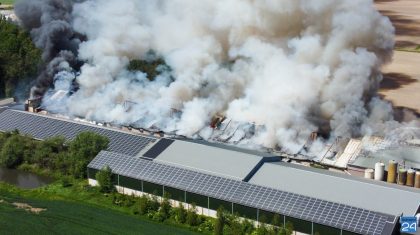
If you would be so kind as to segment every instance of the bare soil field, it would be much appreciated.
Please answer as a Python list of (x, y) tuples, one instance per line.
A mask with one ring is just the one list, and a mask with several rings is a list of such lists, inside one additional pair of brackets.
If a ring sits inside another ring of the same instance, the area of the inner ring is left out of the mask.
[(380, 94), (382, 96), (386, 99), (392, 102), (395, 107), (400, 108), (402, 107), (410, 109), (420, 114), (420, 53), (395, 51), (393, 62), (383, 68), (384, 78), (381, 85)]
[[(381, 85), (380, 95), (393, 103), (396, 108), (408, 108), (420, 114), (420, 53), (400, 51), (395, 51), (393, 61), (383, 68), (384, 79)], [(420, 44), (420, 0), (376, 0), (375, 3), (379, 11), (390, 18), (396, 30), (396, 49), (416, 49)]]
[(420, 43), (420, 0), (375, 0), (376, 7), (383, 15), (388, 16), (396, 29), (396, 48), (417, 47)]

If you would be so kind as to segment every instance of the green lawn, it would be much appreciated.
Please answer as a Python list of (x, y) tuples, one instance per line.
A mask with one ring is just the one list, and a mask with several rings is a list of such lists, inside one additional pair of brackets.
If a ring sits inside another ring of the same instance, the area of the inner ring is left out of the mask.
[(15, 2), (15, 0), (0, 0), (1, 5), (13, 5)]
[[(52, 194), (41, 190), (29, 190), (11, 189), (0, 183), (0, 234), (147, 234), (159, 235), (168, 234), (198, 234), (185, 228), (177, 227), (161, 223), (156, 223), (138, 216), (132, 215), (110, 208), (102, 207), (89, 203), (61, 199), (63, 195), (58, 195), (57, 199), (51, 198)], [(17, 202), (27, 203), (33, 207), (48, 209), (38, 214), (28, 212), (22, 209), (18, 209), (10, 203)], [(77, 198), (77, 195), (72, 196)]]

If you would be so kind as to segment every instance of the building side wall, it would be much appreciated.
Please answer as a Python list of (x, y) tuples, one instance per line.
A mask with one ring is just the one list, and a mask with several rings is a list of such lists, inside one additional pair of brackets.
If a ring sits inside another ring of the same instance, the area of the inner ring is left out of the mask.
[[(143, 195), (152, 196), (157, 196), (159, 201), (162, 201), (164, 193), (169, 193), (171, 205), (176, 208), (181, 202), (185, 208), (189, 209), (195, 203), (197, 213), (203, 215), (215, 218), (217, 217), (217, 209), (221, 206), (226, 210), (232, 213), (237, 213), (241, 218), (253, 220), (257, 225), (260, 221), (269, 224), (272, 220), (274, 213), (261, 210), (257, 208), (251, 208), (246, 206), (233, 203), (206, 196), (193, 193), (140, 180), (118, 175), (114, 175), (114, 179), (116, 190), (120, 193), (128, 195), (142, 196)], [(349, 232), (335, 228), (316, 224), (312, 222), (298, 219), (282, 215), (279, 215), (284, 227), (286, 223), (291, 222), (295, 231), (295, 234), (316, 234), (339, 235), (345, 234), (350, 235), (355, 233)], [(97, 187), (98, 183), (93, 177), (96, 170), (92, 169), (88, 169), (89, 175), (89, 184)]]

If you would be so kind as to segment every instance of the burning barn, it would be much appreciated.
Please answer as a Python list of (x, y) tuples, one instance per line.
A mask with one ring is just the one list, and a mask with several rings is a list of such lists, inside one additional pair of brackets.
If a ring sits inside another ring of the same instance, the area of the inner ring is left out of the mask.
[[(77, 117), (93, 123), (84, 123), (10, 110), (0, 112), (0, 130), (5, 131), (15, 128), (41, 139), (58, 133), (70, 138), (78, 131), (88, 129), (103, 133), (112, 139), (110, 149), (99, 154), (88, 167), (91, 185), (95, 185), (94, 172), (109, 164), (117, 176), (119, 192), (137, 195), (170, 192), (175, 203), (197, 204), (202, 214), (213, 216), (217, 207), (222, 206), (245, 217), (260, 221), (263, 216), (280, 215), (284, 222), (291, 221), (299, 232), (313, 234), (395, 234), (400, 214), (413, 215), (419, 212), (419, 191), (415, 188), (372, 180), (372, 175), (382, 175), (382, 169), (363, 171), (369, 179), (347, 177), (342, 174), (366, 152), (365, 139), (384, 136), (401, 127), (420, 127), (419, 122), (408, 115), (399, 122), (394, 118), (392, 105), (377, 95), (381, 66), (391, 59), (394, 44), (392, 23), (375, 9), (372, 1), (359, 0), (305, 1), (288, 0), (276, 1), (240, 1), (240, 7), (221, 1), (208, 1), (199, 5), (181, 0), (176, 2), (164, 0), (157, 3), (140, 0), (126, 0), (123, 5), (119, 0), (98, 1), (22, 1), (16, 4), (16, 13), (43, 53), (44, 64), (30, 96), (44, 99), (27, 100), (27, 110), (35, 112), (41, 108), (70, 118)], [(402, 169), (398, 179), (398, 164), (393, 171), (387, 170), (391, 181), (412, 181), (412, 170)], [(284, 161), (313, 163), (342, 172), (338, 174), (295, 166)], [(408, 136), (401, 134), (398, 141), (405, 142)], [(38, 124), (28, 127), (28, 119)], [(105, 126), (117, 126), (119, 130)]]
[(118, 192), (131, 195), (153, 195), (162, 197), (165, 193), (169, 193), (173, 206), (182, 203), (187, 207), (195, 203), (198, 213), (209, 216), (216, 216), (216, 210), (222, 206), (233, 213), (237, 213), (242, 217), (257, 221), (270, 221), (276, 213), (284, 223), (291, 222), (296, 232), (308, 234), (387, 234), (398, 234), (398, 219), (401, 214), (414, 215), (420, 212), (420, 190), (410, 187), (365, 179), (284, 162), (283, 158), (267, 152), (252, 151), (221, 144), (213, 144), (202, 141), (188, 141), (176, 139), (156, 138), (96, 125), (27, 112), (7, 109), (0, 113), (0, 131), (9, 131), (17, 129), (23, 134), (28, 134), (40, 140), (58, 135), (71, 139), (79, 132), (88, 130), (107, 136), (110, 140), (109, 150), (100, 152), (88, 166), (88, 176), (90, 185), (96, 185), (95, 173), (105, 166), (110, 166), (117, 178), (116, 187)]

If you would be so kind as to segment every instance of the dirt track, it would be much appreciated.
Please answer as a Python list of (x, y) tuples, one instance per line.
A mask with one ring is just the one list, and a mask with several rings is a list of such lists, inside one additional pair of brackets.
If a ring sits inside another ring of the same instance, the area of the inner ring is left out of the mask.
[[(393, 103), (395, 107), (404, 107), (420, 113), (420, 53), (411, 52), (395, 51), (394, 57), (392, 63), (383, 68), (384, 79), (381, 85), (380, 94)], [(375, 2), (378, 9), (383, 14), (389, 17), (396, 29), (396, 47), (413, 49), (420, 45), (420, 0), (377, 0)]]

